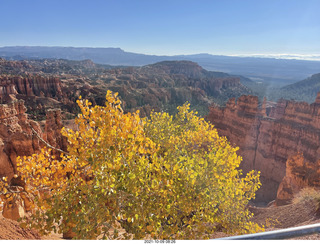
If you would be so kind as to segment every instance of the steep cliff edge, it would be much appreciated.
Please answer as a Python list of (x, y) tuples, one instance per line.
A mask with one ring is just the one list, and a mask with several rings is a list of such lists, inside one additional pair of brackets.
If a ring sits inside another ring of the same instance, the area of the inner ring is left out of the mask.
[(66, 90), (63, 86), (61, 81), (59, 77), (52, 76), (48, 75), (30, 74), (26, 72), (25, 74), (21, 75), (0, 75), (0, 103), (3, 104), (16, 100), (24, 100), (24, 103), (28, 110), (28, 113), (31, 118), (37, 120), (41, 120), (45, 119), (46, 111), (48, 109), (55, 108), (59, 107), (60, 108), (70, 103), (69, 99), (68, 99), (66, 94)]
[(253, 96), (241, 96), (236, 103), (235, 99), (230, 99), (225, 108), (215, 107), (211, 107), (207, 119), (213, 123), (221, 135), (227, 137), (231, 143), (240, 148), (239, 153), (243, 158), (243, 162), (241, 167), (245, 173), (252, 169), (261, 171), (261, 177), (262, 187), (257, 193), (257, 201), (262, 201), (267, 202), (276, 199), (278, 187), (286, 173), (286, 162), (288, 158), (295, 155), (299, 152), (303, 153), (305, 159), (311, 163), (316, 163), (320, 158), (320, 95), (319, 93), (315, 103), (311, 104), (300, 102), (281, 100), (277, 103), (275, 107), (268, 107), (266, 101), (261, 105), (258, 104), (258, 98)]
[(62, 94), (61, 85), (60, 79), (56, 77), (48, 76), (31, 75), (19, 76), (5, 76), (0, 76), (0, 97), (7, 95), (13, 94), (14, 95), (19, 94), (29, 96), (39, 96), (54, 97), (61, 98)]

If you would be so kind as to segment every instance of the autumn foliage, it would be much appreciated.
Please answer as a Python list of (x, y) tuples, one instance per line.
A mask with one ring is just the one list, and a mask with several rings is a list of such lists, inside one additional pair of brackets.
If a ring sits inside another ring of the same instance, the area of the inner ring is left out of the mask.
[(238, 169), (241, 159), (236, 153), (237, 149), (232, 147), (225, 138), (219, 136), (214, 127), (189, 110), (189, 104), (179, 107), (175, 117), (165, 113), (152, 113), (149, 120), (140, 118), (139, 111), (132, 113), (124, 113), (121, 108), (121, 103), (116, 94), (107, 92), (105, 106), (91, 106), (90, 102), (83, 100), (78, 101), (81, 112), (76, 119), (78, 131), (63, 129), (62, 133), (69, 141), (68, 153), (61, 155), (59, 159), (55, 158), (49, 150), (43, 149), (41, 153), (19, 159), (18, 171), (28, 185), (26, 189), (34, 198), (34, 212), (30, 219), (25, 220), (26, 225), (40, 229), (44, 234), (54, 230), (61, 232), (72, 231), (77, 239), (118, 238), (120, 228), (124, 228), (127, 234), (123, 237), (138, 239), (149, 237), (157, 239), (190, 239), (207, 238), (217, 230), (232, 234), (254, 232), (264, 230), (250, 221), (251, 215), (246, 208), (249, 200), (253, 198), (260, 185), (258, 173), (252, 172), (243, 177)]

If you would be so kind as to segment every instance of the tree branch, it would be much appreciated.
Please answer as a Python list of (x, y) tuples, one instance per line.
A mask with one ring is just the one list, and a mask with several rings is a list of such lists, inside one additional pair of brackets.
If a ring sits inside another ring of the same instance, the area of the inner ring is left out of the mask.
[(51, 145), (39, 136), (39, 135), (29, 123), (29, 125), (32, 131), (38, 138), (41, 142), (42, 142), (48, 147), (59, 152), (63, 153), (67, 155), (69, 155), (69, 153), (53, 146)]

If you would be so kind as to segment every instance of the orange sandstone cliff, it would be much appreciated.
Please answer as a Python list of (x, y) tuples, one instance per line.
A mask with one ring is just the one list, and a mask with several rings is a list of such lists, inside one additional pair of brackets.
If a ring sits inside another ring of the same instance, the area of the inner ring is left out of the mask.
[(30, 155), (35, 152), (39, 150), (39, 141), (32, 131), (32, 127), (39, 135), (43, 135), (42, 134), (39, 124), (36, 122), (28, 119), (25, 113), (26, 109), (22, 100), (15, 100), (7, 104), (0, 104), (0, 177), (8, 176), (10, 180), (16, 172), (16, 157), (19, 156)]
[(302, 153), (297, 153), (297, 154), (289, 158), (286, 163), (286, 173), (283, 179), (280, 184), (277, 192), (276, 205), (280, 206), (281, 205), (289, 204), (296, 194), (302, 189), (307, 187), (318, 188), (320, 187), (320, 159), (316, 162), (308, 162), (304, 157)]
[(221, 135), (227, 137), (232, 144), (239, 147), (239, 154), (244, 158), (241, 167), (245, 173), (252, 169), (261, 171), (261, 177), (262, 187), (257, 193), (257, 201), (269, 202), (276, 199), (279, 186), (283, 179), (286, 173), (286, 162), (288, 158), (301, 152), (306, 160), (314, 165), (320, 158), (320, 93), (313, 104), (292, 101), (280, 100), (275, 107), (268, 107), (266, 100), (260, 105), (256, 96), (241, 96), (237, 101), (230, 99), (224, 108), (215, 106), (211, 107), (207, 119), (213, 123)]
[(13, 94), (19, 94), (29, 96), (41, 96), (42, 94), (48, 97), (62, 97), (61, 83), (59, 78), (55, 77), (44, 76), (34, 75), (26, 75), (24, 76), (0, 76), (0, 96), (2, 97), (6, 95)]
[(47, 118), (44, 131), (42, 131), (39, 123), (28, 118), (23, 100), (14, 100), (6, 104), (0, 104), (0, 177), (7, 176), (10, 180), (16, 172), (16, 156), (27, 156), (37, 152), (45, 145), (39, 138), (40, 137), (51, 145), (62, 150), (67, 150), (67, 142), (60, 132), (62, 127), (61, 116), (61, 111), (58, 109), (47, 110)]

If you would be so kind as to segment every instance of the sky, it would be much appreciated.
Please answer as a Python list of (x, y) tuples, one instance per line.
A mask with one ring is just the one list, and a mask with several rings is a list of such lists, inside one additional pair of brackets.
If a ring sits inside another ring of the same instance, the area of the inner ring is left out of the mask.
[(320, 56), (320, 0), (0, 0), (0, 47), (7, 46), (62, 46), (85, 47), (118, 47), (129, 52), (159, 55), (172, 55), (206, 53), (217, 55), (280, 55), (308, 57)]

